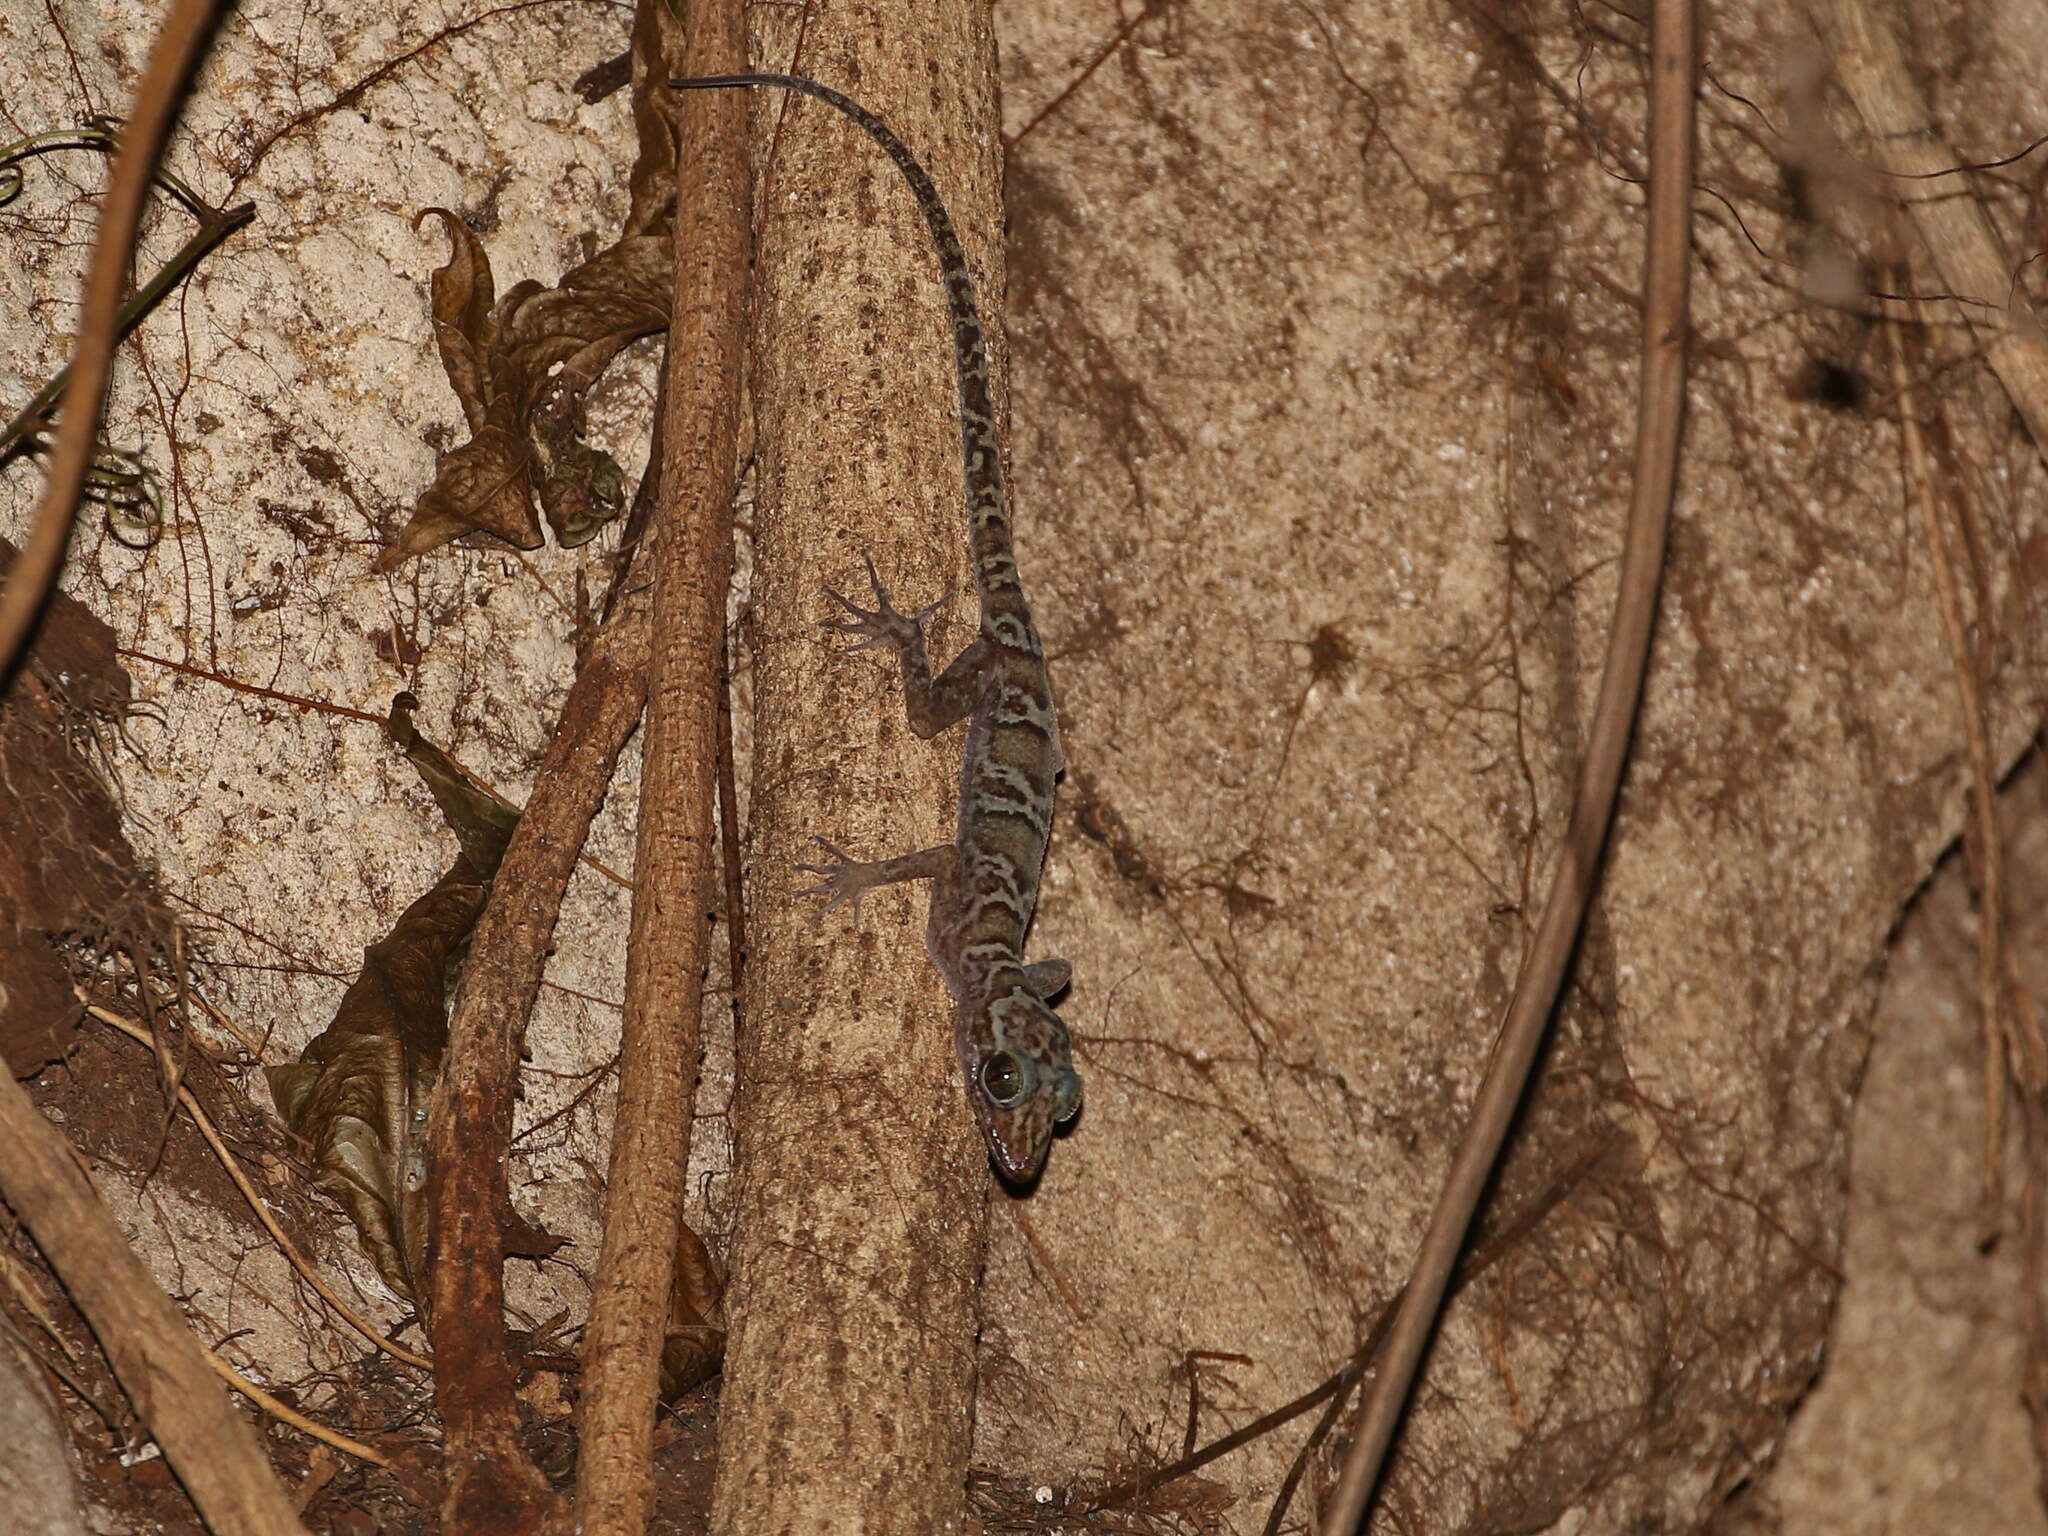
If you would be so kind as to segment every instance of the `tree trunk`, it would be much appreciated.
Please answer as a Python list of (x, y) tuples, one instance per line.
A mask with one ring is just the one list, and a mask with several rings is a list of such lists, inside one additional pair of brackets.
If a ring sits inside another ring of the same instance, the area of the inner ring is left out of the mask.
[[(879, 891), (854, 918), (796, 896), (821, 836), (864, 858), (903, 853), (952, 838), (959, 735), (921, 744), (906, 725), (894, 665), (872, 655), (844, 655), (817, 627), (833, 611), (823, 589), (861, 594), (865, 552), (908, 609), (961, 586), (965, 568), (952, 361), (934, 258), (916, 208), (894, 167), (840, 114), (817, 102), (762, 89), (755, 93), (761, 210), (755, 401), (758, 419), (755, 748), (752, 835), (754, 940), (739, 1051), (732, 1333), (723, 1398), (714, 1523), (720, 1532), (935, 1531), (959, 1527), (968, 1454), (981, 1242), (990, 1178), (956, 1078), (947, 997), (922, 948), (926, 895), (916, 886)], [(889, 123), (926, 163), (963, 230), (986, 304), (1001, 302), (993, 45), (985, 7), (893, 2), (836, 9), (812, 20), (798, 52), (783, 34), (757, 38), (756, 64), (808, 74), (848, 91)], [(948, 656), (967, 634), (957, 617), (937, 629), (935, 655)]]

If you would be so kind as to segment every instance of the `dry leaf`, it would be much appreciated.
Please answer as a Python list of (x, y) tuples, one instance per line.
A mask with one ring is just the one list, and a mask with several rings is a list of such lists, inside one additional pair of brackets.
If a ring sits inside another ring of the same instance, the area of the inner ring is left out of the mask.
[(344, 1206), (381, 1278), (415, 1305), (422, 1301), (426, 1227), (425, 1190), (428, 1101), (447, 1039), (447, 1003), (516, 816), (469, 784), (448, 758), (412, 728), (412, 696), (401, 694), (393, 706), (388, 732), (419, 770), (463, 848), (447, 874), (401, 916), (388, 936), (366, 949), (362, 971), (343, 997), (331, 1026), (308, 1045), (297, 1063), (265, 1069), (273, 1097), (284, 1123), (307, 1144), (315, 1184)]
[(659, 1382), (660, 1402), (671, 1407), (693, 1389), (721, 1371), (726, 1335), (720, 1320), (724, 1280), (704, 1243), (686, 1222), (679, 1229), (671, 1296), (671, 1315), (664, 1335)]
[(680, 69), (679, 27), (662, 0), (643, 0), (636, 13), (633, 36), (634, 116), (639, 142), (625, 231), (617, 242), (565, 274), (553, 288), (528, 279), (497, 299), (489, 259), (473, 232), (450, 210), (429, 207), (418, 217), (439, 216), (452, 245), (449, 260), (431, 276), (431, 309), (437, 347), (470, 429), (470, 440), (439, 458), (433, 484), (419, 499), (406, 526), (373, 564), (380, 573), (467, 534), (486, 533), (522, 550), (539, 546), (542, 514), (564, 548), (584, 543), (624, 508), (623, 474), (614, 460), (582, 440), (586, 394), (618, 352), (635, 339), (666, 329), (669, 319), (676, 140), (674, 96), (665, 82)]

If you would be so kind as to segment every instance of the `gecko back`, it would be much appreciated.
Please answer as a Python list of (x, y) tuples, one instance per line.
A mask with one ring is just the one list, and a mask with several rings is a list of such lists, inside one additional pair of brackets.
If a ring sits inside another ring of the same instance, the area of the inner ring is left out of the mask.
[(825, 626), (854, 640), (853, 649), (886, 648), (898, 656), (908, 721), (922, 738), (967, 721), (955, 842), (894, 858), (858, 862), (826, 842), (832, 862), (804, 867), (823, 879), (804, 893), (826, 897), (825, 912), (880, 885), (917, 879), (932, 882), (926, 945), (955, 1002), (955, 1043), (971, 1108), (996, 1168), (1011, 1182), (1028, 1182), (1043, 1163), (1054, 1125), (1073, 1117), (1082, 1102), (1068, 1032), (1050, 1002), (1071, 975), (1065, 960), (1025, 963), (1022, 942), (1035, 910), (1062, 754), (1045, 658), (1014, 561), (986, 344), (965, 252), (935, 186), (910, 150), (875, 115), (832, 88), (795, 75), (742, 74), (671, 80), (672, 89), (769, 85), (813, 97), (841, 111), (888, 155), (907, 180), (931, 235), (947, 300), (956, 364), (968, 554), (981, 607), (977, 637), (935, 678), (930, 669), (922, 626), (937, 605), (906, 615), (896, 610), (870, 561), (871, 609), (829, 592), (844, 614)]

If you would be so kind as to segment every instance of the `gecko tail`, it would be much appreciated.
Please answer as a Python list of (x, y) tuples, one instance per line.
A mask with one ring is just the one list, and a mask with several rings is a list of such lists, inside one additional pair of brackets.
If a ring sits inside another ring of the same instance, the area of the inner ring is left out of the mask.
[(965, 511), (970, 558), (985, 613), (991, 600), (1008, 609), (1021, 601), (1003, 479), (1004, 468), (991, 389), (989, 359), (972, 277), (961, 241), (932, 179), (913, 153), (879, 117), (845, 94), (811, 78), (773, 73), (736, 73), (669, 79), (674, 91), (769, 85), (826, 102), (846, 116), (885, 152), (906, 179), (929, 231), (945, 289), (954, 349), (959, 400)]

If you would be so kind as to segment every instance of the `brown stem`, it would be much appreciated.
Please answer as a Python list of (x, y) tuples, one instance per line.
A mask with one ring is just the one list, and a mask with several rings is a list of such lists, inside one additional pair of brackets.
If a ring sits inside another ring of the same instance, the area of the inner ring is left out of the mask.
[(717, 694), (717, 785), (721, 863), (724, 885), (728, 947), (728, 971), (731, 984), (734, 1034), (736, 1038), (743, 1025), (740, 1001), (748, 943), (742, 870), (743, 865), (737, 799), (735, 754), (731, 712), (730, 635), (721, 650), (720, 679)]
[(1690, 0), (1652, 0), (1649, 46), (1649, 198), (1636, 456), (1615, 615), (1573, 812), (1533, 943), (1523, 963), (1497, 1046), (1441, 1193), (1323, 1527), (1324, 1536), (1351, 1536), (1359, 1527), (1442, 1305), (1460, 1248), (1534, 1067), (1554, 1002), (1592, 894), (1616, 798), (1648, 657), (1676, 474), (1683, 415), (1694, 153), (1697, 23)]
[[(640, 1536), (653, 1505), (652, 1435), (684, 1188), (715, 877), (714, 794), (726, 600), (730, 583), (740, 382), (750, 256), (751, 210), (744, 101), (731, 95), (693, 93), (681, 99), (674, 302), (664, 385), (663, 461), (651, 560), (654, 638), (619, 1080), (597, 1283), (585, 1336), (578, 1524), (586, 1536)], [(692, 74), (744, 68), (744, 31), (739, 0), (701, 0), (692, 7), (683, 67)]]
[(81, 1171), (68, 1142), (35, 1108), (10, 1071), (0, 1068), (0, 1197), (23, 1220), (98, 1338), (119, 1381), (214, 1536), (302, 1536), (304, 1531), (267, 1461), (255, 1430), (233, 1410), (204, 1353), (177, 1308), (156, 1284)]
[[(185, 1109), (220, 1164), (298, 1277), (326, 1302), (340, 1318), (380, 1350), (409, 1365), (431, 1370), (432, 1362), (386, 1337), (343, 1300), (286, 1234), (226, 1146), (203, 1107), (187, 1088), (178, 1086), (173, 1097)], [(85, 1002), (84, 1012), (156, 1052), (162, 1047), (153, 1033), (134, 1021), (102, 1007)], [(81, 1004), (86, 995), (79, 991)]]
[(554, 1506), (542, 1475), (518, 1445), (514, 1363), (502, 1319), (504, 1222), (509, 1206), (507, 1165), (525, 1022), (539, 988), (564, 891), (623, 746), (642, 713), (650, 626), (647, 603), (629, 597), (587, 650), (475, 933), (451, 1017), (444, 1067), (432, 1100), (429, 1139), (429, 1305), (447, 1473), (442, 1525), (449, 1536), (517, 1536), (540, 1529)]

